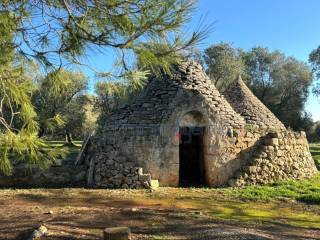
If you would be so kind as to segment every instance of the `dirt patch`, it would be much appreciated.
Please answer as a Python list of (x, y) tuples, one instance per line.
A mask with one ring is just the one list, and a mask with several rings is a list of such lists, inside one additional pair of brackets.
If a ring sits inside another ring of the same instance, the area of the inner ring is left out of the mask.
[(139, 239), (285, 239), (320, 239), (320, 227), (316, 226), (319, 215), (319, 206), (308, 206), (300, 203), (284, 202), (273, 203), (245, 202), (239, 200), (229, 199), (216, 191), (179, 189), (167, 189), (163, 188), (153, 194), (142, 190), (98, 190), (76, 189), (40, 189), (18, 190), (0, 190), (0, 239), (24, 239), (36, 228), (43, 223), (48, 229), (50, 234), (44, 239), (102, 239), (102, 229), (107, 227), (126, 226), (131, 228), (134, 240)]

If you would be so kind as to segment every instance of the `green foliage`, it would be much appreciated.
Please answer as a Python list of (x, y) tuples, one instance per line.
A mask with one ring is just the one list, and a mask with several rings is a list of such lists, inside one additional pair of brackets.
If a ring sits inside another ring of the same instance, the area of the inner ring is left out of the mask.
[(320, 45), (319, 47), (311, 52), (309, 56), (309, 62), (310, 62), (312, 67), (312, 71), (316, 74), (317, 78), (320, 78)]
[(304, 111), (304, 107), (308, 97), (309, 89), (313, 82), (313, 76), (311, 71), (306, 64), (292, 57), (288, 57), (278, 51), (270, 51), (266, 48), (260, 47), (255, 47), (248, 51), (234, 48), (228, 44), (221, 43), (213, 46), (205, 50), (204, 58), (208, 69), (206, 70), (218, 88), (223, 91), (236, 77), (237, 75), (242, 74), (243, 79), (245, 80), (252, 91), (286, 126), (296, 130), (305, 130), (308, 134), (312, 127), (313, 123), (309, 114)]
[(15, 45), (12, 42), (14, 34), (14, 29), (17, 25), (17, 19), (11, 14), (4, 12), (0, 13), (0, 27), (1, 35), (0, 48), (2, 52), (2, 56), (0, 64), (0, 154), (0, 171), (6, 174), (11, 174), (13, 169), (13, 164), (19, 162), (23, 162), (41, 167), (45, 167), (53, 162), (58, 153), (55, 149), (45, 150), (46, 143), (37, 138), (38, 128), (36, 117), (37, 116), (31, 101), (31, 95), (34, 89), (31, 78), (27, 77), (24, 68), (24, 63), (17, 56), (14, 50)]
[(318, 122), (315, 122), (310, 130), (309, 136), (308, 140), (311, 142), (316, 143), (316, 142), (320, 142), (320, 121), (316, 121)]
[(18, 25), (18, 21), (14, 16), (9, 13), (11, 12), (9, 12), (4, 11), (0, 13), (0, 37), (1, 35), (0, 49), (2, 56), (0, 60), (0, 66), (8, 66), (14, 59), (14, 50), (15, 46), (12, 40), (14, 36), (14, 30), (17, 26)]
[(54, 130), (52, 136), (56, 137), (60, 135), (65, 136), (65, 134), (69, 134), (71, 136), (76, 139), (84, 139), (88, 134), (92, 134), (96, 129), (96, 125), (97, 121), (98, 113), (95, 108), (96, 97), (86, 94), (82, 94), (77, 96), (72, 99), (61, 113), (64, 121), (64, 125), (62, 127), (58, 127)]
[[(319, 47), (311, 52), (309, 56), (309, 61), (311, 64), (312, 69), (313, 73), (315, 73), (317, 79), (319, 80), (320, 78), (320, 45)], [(317, 82), (317, 85), (316, 83), (313, 89), (313, 93), (317, 96), (320, 96), (320, 82)]]
[(144, 44), (135, 50), (138, 55), (138, 65), (140, 69), (144, 69), (150, 71), (154, 75), (160, 76), (163, 74), (171, 74), (171, 69), (173, 65), (179, 63), (181, 59), (181, 55), (175, 52), (173, 47), (168, 44), (155, 42), (150, 42), (152, 43)]
[[(82, 64), (80, 60), (87, 54), (87, 49), (95, 47), (101, 50), (112, 49), (118, 52), (119, 57), (115, 62), (115, 71), (107, 74), (112, 83), (98, 86), (99, 102), (106, 103), (106, 107), (100, 104), (107, 114), (114, 107), (122, 104), (137, 94), (144, 87), (148, 74), (170, 73), (170, 65), (179, 62), (186, 52), (201, 40), (207, 34), (203, 31), (195, 32), (188, 38), (181, 30), (184, 23), (190, 18), (190, 14), (194, 7), (194, 0), (150, 0), (142, 1), (138, 0), (86, 1), (74, 1), (48, 0), (39, 2), (14, 0), (5, 0), (0, 2), (0, 32), (1, 36), (0, 47), (1, 54), (0, 67), (0, 82), (1, 86), (0, 99), (0, 142), (3, 143), (1, 149), (0, 170), (10, 173), (14, 159), (26, 161), (33, 164), (44, 165), (53, 161), (55, 155), (54, 151), (47, 151), (46, 144), (37, 137), (58, 129), (69, 131), (72, 125), (72, 119), (70, 114), (80, 110), (81, 106), (76, 104), (75, 100), (86, 85), (86, 79), (82, 74), (68, 71), (62, 67), (66, 64)], [(34, 73), (31, 61), (41, 64), (43, 72), (48, 73), (43, 79), (40, 74)]]
[(13, 163), (20, 162), (24, 162), (41, 167), (45, 167), (53, 162), (58, 153), (55, 149), (44, 150), (46, 143), (37, 138), (38, 126), (36, 119), (36, 113), (31, 102), (30, 98), (33, 91), (33, 87), (30, 81), (23, 78), (23, 73), (20, 68), (18, 69), (11, 69), (9, 67), (0, 71), (0, 82), (1, 90), (0, 97), (1, 101), (0, 114), (0, 170), (6, 174), (11, 174)]
[(313, 193), (302, 195), (302, 196), (297, 198), (297, 200), (307, 203), (314, 204), (320, 204), (320, 193), (318, 192), (313, 192)]
[(51, 132), (52, 133), (55, 128), (63, 127), (65, 124), (65, 120), (62, 112), (66, 113), (66, 109), (72, 100), (79, 94), (84, 90), (87, 84), (87, 80), (85, 76), (80, 72), (76, 72), (68, 71), (64, 69), (59, 69), (48, 73), (45, 77), (38, 79), (37, 85), (37, 89), (34, 91), (32, 99), (33, 104), (37, 110), (39, 127), (39, 135), (42, 136)]
[(12, 170), (12, 163), (21, 161), (44, 168), (54, 161), (55, 157), (58, 153), (54, 150), (44, 151), (43, 148), (47, 145), (37, 137), (38, 129), (38, 125), (36, 121), (36, 113), (30, 99), (33, 89), (31, 83), (21, 78), (22, 73), (20, 72), (16, 73), (16, 69), (8, 69), (0, 71), (0, 82), (1, 90), (0, 97), (1, 101), (0, 114), (0, 170), (6, 174), (11, 174)]
[(54, 163), (56, 158), (61, 154), (61, 151), (57, 149), (48, 149), (47, 144), (42, 140), (38, 138), (37, 133), (31, 133), (25, 130), (21, 130), (19, 133), (15, 133), (7, 131), (0, 135), (0, 170), (6, 174), (11, 174), (13, 169), (12, 170), (12, 165), (21, 162), (25, 163), (42, 168), (45, 168)]
[(192, 0), (140, 0), (84, 1), (72, 1), (50, 0), (42, 1), (40, 5), (36, 2), (15, 0), (11, 1), (1, 1), (0, 10), (5, 12), (14, 13), (18, 26), (13, 29), (18, 41), (25, 43), (17, 45), (19, 53), (28, 59), (33, 58), (41, 62), (45, 67), (60, 66), (63, 62), (80, 63), (80, 57), (85, 55), (88, 47), (96, 46), (101, 49), (117, 49), (119, 53), (122, 71), (126, 72), (130, 66), (133, 71), (136, 67), (135, 61), (145, 67), (158, 73), (160, 69), (168, 70), (168, 66), (177, 59), (176, 55), (188, 49), (196, 44), (208, 34), (205, 30), (191, 33), (190, 37), (180, 31), (182, 27), (190, 18), (196, 2)]
[(236, 79), (239, 75), (243, 75), (245, 70), (245, 66), (243, 61), (240, 55), (240, 51), (234, 48), (230, 45), (225, 43), (221, 43), (219, 44), (213, 45), (206, 49), (204, 53), (204, 60), (207, 66), (207, 73), (210, 77), (217, 88), (222, 92), (225, 90), (228, 85)]
[(320, 144), (318, 143), (313, 143), (315, 144), (310, 144), (310, 151), (314, 160), (315, 160), (316, 165), (319, 171), (320, 169)]
[(284, 54), (277, 51), (270, 52), (267, 48), (257, 47), (248, 52), (243, 52), (243, 57), (246, 67), (246, 78), (251, 88), (257, 97), (288, 127), (290, 127), (296, 130), (308, 130), (308, 126), (312, 126), (312, 121), (309, 115), (304, 112), (304, 105), (307, 100), (309, 87), (311, 86), (313, 79), (312, 74), (308, 66), (304, 63), (299, 61), (292, 57), (286, 57)]
[(48, 141), (47, 139), (46, 143), (48, 148), (51, 149), (59, 149), (60, 153), (61, 152), (59, 156), (58, 156), (54, 165), (60, 165), (64, 166), (69, 165), (74, 165), (75, 160), (77, 156), (78, 155), (82, 145), (82, 141), (73, 141), (73, 144), (71, 145), (67, 145), (66, 146), (65, 141), (60, 141), (52, 140)]

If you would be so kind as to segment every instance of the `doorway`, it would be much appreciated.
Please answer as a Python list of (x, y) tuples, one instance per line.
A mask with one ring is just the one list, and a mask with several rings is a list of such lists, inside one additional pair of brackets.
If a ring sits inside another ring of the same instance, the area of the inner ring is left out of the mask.
[(180, 127), (179, 131), (180, 133), (179, 156), (179, 186), (186, 187), (193, 187), (191, 186), (197, 187), (206, 185), (205, 176), (205, 171), (203, 151), (203, 145), (204, 127)]

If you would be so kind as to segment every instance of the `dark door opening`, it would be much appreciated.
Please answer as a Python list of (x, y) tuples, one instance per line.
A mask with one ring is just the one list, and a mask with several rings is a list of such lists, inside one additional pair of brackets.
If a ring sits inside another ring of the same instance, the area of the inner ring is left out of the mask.
[(180, 160), (179, 169), (179, 186), (183, 186), (187, 187), (192, 186), (203, 186), (206, 184), (205, 177), (205, 170), (203, 154), (203, 141), (204, 127), (180, 127), (180, 138), (181, 138), (179, 146), (179, 156)]

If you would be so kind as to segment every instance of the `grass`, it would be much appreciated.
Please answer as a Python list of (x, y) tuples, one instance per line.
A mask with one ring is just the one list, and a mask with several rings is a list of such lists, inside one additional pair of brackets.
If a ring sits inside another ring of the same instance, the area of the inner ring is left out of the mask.
[(311, 211), (306, 211), (300, 203), (292, 203), (273, 198), (273, 201), (263, 201), (259, 199), (246, 198), (237, 194), (236, 190), (224, 189), (220, 190), (216, 189), (179, 189), (175, 190), (171, 189), (159, 189), (161, 190), (152, 197), (154, 199), (161, 200), (162, 204), (167, 204), (171, 207), (177, 209), (185, 208), (186, 209), (196, 209), (207, 213), (217, 219), (229, 219), (250, 223), (259, 221), (260, 222), (271, 222), (275, 223), (280, 222), (293, 226), (309, 228), (320, 228), (320, 215)]
[(320, 143), (313, 143), (311, 144), (310, 145), (310, 151), (315, 161), (316, 165), (319, 171), (320, 169)]
[[(310, 179), (303, 180), (297, 181), (292, 180), (288, 181), (284, 181), (268, 185), (262, 186), (252, 186), (246, 187), (242, 189), (230, 190), (224, 190), (231, 194), (245, 199), (254, 200), (261, 200), (268, 201), (278, 199), (288, 199), (300, 201), (305, 203), (314, 204), (320, 204), (320, 173), (314, 177)], [(320, 143), (314, 143), (310, 145), (310, 151), (315, 161), (318, 170), (320, 170)]]
[(231, 194), (245, 199), (254, 200), (261, 200), (268, 201), (276, 199), (290, 199), (312, 204), (320, 204), (320, 174), (318, 174), (310, 179), (295, 181), (294, 180), (284, 181), (268, 185), (262, 186), (252, 186), (246, 187), (242, 189), (228, 189), (225, 191)]

